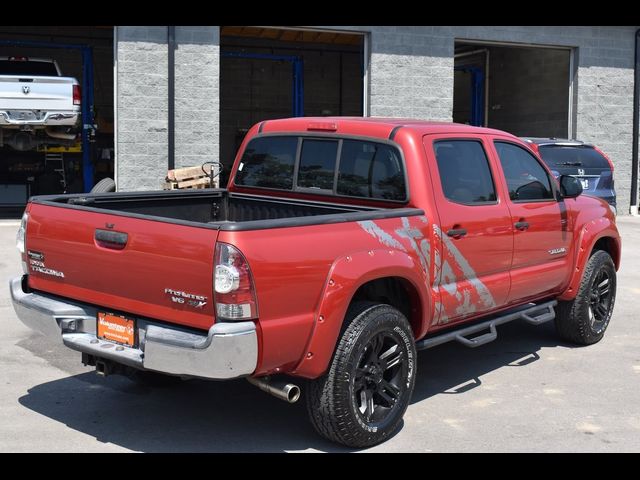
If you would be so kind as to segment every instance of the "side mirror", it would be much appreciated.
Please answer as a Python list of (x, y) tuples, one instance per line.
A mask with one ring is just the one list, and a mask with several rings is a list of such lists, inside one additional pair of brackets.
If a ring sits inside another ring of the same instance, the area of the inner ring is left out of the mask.
[(559, 179), (561, 193), (563, 198), (575, 198), (580, 195), (583, 191), (582, 185), (580, 181), (576, 178), (572, 176), (566, 175), (561, 175)]

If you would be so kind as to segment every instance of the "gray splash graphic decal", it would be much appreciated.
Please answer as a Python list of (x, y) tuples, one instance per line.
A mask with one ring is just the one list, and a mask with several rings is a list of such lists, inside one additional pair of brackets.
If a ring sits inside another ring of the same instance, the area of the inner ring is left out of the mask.
[(386, 246), (396, 248), (405, 252), (407, 252), (405, 248), (399, 241), (394, 238), (388, 233), (379, 227), (375, 222), (370, 220), (356, 222), (361, 226), (361, 228), (370, 235), (378, 240), (382, 244)]

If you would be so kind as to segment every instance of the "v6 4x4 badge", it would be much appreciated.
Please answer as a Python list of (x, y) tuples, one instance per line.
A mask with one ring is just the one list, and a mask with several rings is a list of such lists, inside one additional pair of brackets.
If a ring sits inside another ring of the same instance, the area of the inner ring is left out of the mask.
[(207, 303), (207, 297), (205, 296), (193, 294), (182, 291), (174, 290), (170, 288), (165, 288), (164, 291), (165, 294), (170, 295), (170, 300), (175, 303), (181, 304), (185, 304), (192, 307), (197, 308), (203, 308)]

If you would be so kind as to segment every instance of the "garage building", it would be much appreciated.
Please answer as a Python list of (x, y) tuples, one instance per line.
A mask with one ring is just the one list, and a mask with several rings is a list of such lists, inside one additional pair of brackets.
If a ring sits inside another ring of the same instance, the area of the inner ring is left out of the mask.
[(63, 76), (76, 78), (81, 85), (83, 116), (82, 123), (87, 125), (78, 132), (76, 144), (59, 146), (54, 145), (18, 146), (8, 141), (15, 130), (0, 131), (0, 216), (19, 216), (29, 195), (86, 191), (103, 178), (114, 176), (114, 47), (112, 26), (82, 27), (37, 26), (29, 27), (3, 26), (0, 30), (0, 58), (5, 57), (19, 61), (33, 59), (51, 59), (56, 61)]
[[(115, 178), (118, 190), (160, 189), (168, 168), (201, 164), (206, 161), (220, 161), (227, 170), (247, 129), (260, 120), (303, 115), (351, 115), (407, 117), (466, 123), (503, 129), (519, 136), (569, 137), (594, 143), (611, 157), (614, 164), (620, 215), (632, 210), (631, 181), (635, 27), (573, 26), (333, 26), (314, 27), (184, 26), (118, 26), (61, 28), (31, 27), (29, 31), (4, 28), (1, 39), (43, 39), (70, 43), (69, 35), (94, 48), (95, 100), (101, 146), (92, 145), (92, 162), (109, 162)], [(115, 158), (104, 152), (110, 140), (115, 151)], [(7, 163), (7, 154), (1, 149), (2, 163)], [(61, 67), (73, 72), (73, 62)], [(112, 118), (113, 135), (108, 128)]]

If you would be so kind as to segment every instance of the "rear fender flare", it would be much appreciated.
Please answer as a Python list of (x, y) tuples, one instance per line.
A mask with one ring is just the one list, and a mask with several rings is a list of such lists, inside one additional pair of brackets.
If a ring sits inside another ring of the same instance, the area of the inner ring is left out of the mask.
[[(387, 277), (399, 277), (411, 283), (419, 294), (423, 315), (427, 312), (429, 299), (425, 290), (426, 281), (421, 266), (414, 257), (404, 251), (385, 249), (376, 249), (343, 256), (335, 261), (329, 271), (314, 317), (314, 326), (302, 358), (292, 373), (297, 376), (309, 378), (316, 378), (325, 372), (334, 352), (346, 312), (354, 295), (361, 286), (370, 281)], [(422, 319), (421, 331), (424, 327), (424, 319)]]

